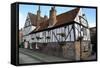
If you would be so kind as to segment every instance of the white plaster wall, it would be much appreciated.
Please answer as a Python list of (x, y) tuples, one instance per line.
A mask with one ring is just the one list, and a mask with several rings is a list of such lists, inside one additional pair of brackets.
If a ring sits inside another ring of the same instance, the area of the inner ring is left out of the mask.
[[(81, 36), (83, 36), (83, 40), (90, 40), (90, 30), (89, 29), (86, 29), (87, 35), (83, 35), (83, 31), (81, 31)], [(75, 24), (75, 27), (77, 27), (75, 28), (76, 39), (78, 38), (78, 36), (80, 36), (80, 26), (79, 25)], [(76, 29), (76, 28), (78, 28)], [(77, 29), (79, 29), (77, 30)], [(78, 31), (79, 30), (79, 32)]]
[(75, 21), (79, 23), (80, 23), (79, 20), (79, 16), (82, 16), (82, 12), (83, 14), (82, 9), (81, 7), (75, 19), (73, 20)]

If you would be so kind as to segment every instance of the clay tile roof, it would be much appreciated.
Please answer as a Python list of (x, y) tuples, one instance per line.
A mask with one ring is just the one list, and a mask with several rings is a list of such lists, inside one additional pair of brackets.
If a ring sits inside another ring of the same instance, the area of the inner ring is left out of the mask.
[[(57, 16), (55, 17), (57, 17), (57, 21), (55, 25), (53, 27), (59, 26), (63, 24), (66, 24), (71, 22), (74, 21), (74, 20), (78, 13), (80, 9), (81, 8), (77, 8), (72, 10), (71, 10), (67, 12), (61, 14)], [(48, 28), (49, 24), (49, 19), (46, 21), (44, 21), (39, 24), (39, 27), (38, 25), (34, 31), (31, 32), (33, 32), (41, 30)], [(51, 28), (52, 28), (52, 27), (51, 27)]]
[(56, 22), (55, 26), (61, 25), (66, 23), (70, 23), (70, 22), (74, 21), (74, 20), (78, 13), (80, 8), (76, 8), (76, 9), (71, 10), (67, 12), (61, 14), (57, 16), (57, 24)]
[(44, 29), (48, 28), (49, 24), (49, 19), (45, 21), (44, 21), (39, 24), (40, 25), (36, 27), (35, 31), (43, 30)]
[[(67, 12), (61, 14), (57, 16), (57, 23), (52, 27), (58, 26), (64, 24), (69, 23), (73, 21), (74, 21), (74, 20), (78, 13), (79, 9), (80, 8), (76, 8), (76, 9), (71, 10)], [(45, 21), (47, 22), (41, 23), (43, 24), (39, 26), (43, 27), (39, 29), (41, 29), (46, 28), (48, 25), (49, 21)]]
[[(33, 26), (37, 26), (36, 21), (37, 15), (33, 14), (29, 12), (28, 14), (30, 18), (31, 22), (31, 23)], [(40, 21), (42, 22), (44, 18), (43, 17), (39, 17), (42, 19)]]
[(31, 23), (32, 25), (36, 26), (36, 15), (31, 13), (28, 13), (29, 17), (30, 17)]

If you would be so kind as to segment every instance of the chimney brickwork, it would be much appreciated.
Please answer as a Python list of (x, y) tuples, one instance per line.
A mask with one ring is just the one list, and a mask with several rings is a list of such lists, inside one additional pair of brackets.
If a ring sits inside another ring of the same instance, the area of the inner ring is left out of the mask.
[(57, 21), (56, 16), (56, 12), (55, 7), (52, 7), (50, 11), (49, 24), (49, 26), (53, 26)]

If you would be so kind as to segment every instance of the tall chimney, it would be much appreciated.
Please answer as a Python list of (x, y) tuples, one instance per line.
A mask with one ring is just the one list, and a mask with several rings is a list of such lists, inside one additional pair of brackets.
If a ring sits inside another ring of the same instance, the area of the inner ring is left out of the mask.
[(37, 11), (37, 17), (36, 21), (37, 25), (37, 27), (40, 22), (40, 15), (41, 13), (40, 8), (40, 4)]
[(55, 6), (54, 6), (52, 7), (51, 7), (49, 19), (49, 26), (52, 26), (57, 22), (56, 17), (56, 13)]
[(44, 21), (48, 20), (48, 18), (45, 14), (44, 19)]

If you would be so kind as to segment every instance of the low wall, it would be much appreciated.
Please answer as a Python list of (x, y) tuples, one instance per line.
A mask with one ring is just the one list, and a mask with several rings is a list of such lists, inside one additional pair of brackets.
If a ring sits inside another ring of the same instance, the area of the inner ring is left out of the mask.
[[(90, 49), (92, 49), (90, 45), (90, 42), (88, 41), (82, 41), (80, 46), (80, 41), (76, 42), (78, 41), (75, 42), (65, 42), (65, 43), (61, 45), (56, 42), (44, 43), (33, 43), (32, 48), (33, 46), (33, 50), (37, 50), (38, 51), (46, 54), (60, 57), (73, 60), (80, 60), (80, 58), (83, 59), (89, 56), (90, 55), (92, 50)], [(38, 49), (36, 49), (36, 44), (38, 47)], [(88, 48), (88, 49), (85, 48), (89, 47)]]
[[(60, 45), (56, 42), (52, 42), (48, 43), (37, 43), (38, 47), (40, 48), (37, 50), (46, 54), (56, 56), (65, 58), (70, 59), (75, 59), (75, 49), (74, 42), (67, 42), (62, 45)], [(33, 44), (34, 49), (33, 47), (33, 49), (36, 50)]]

